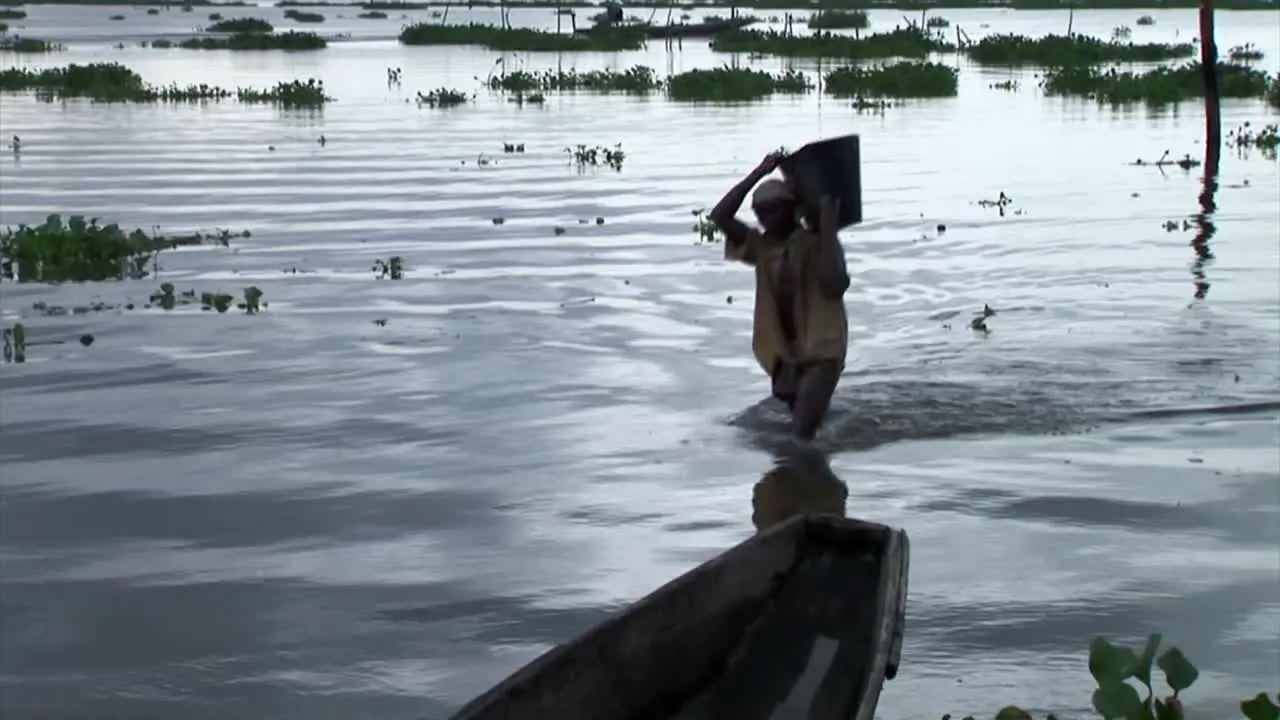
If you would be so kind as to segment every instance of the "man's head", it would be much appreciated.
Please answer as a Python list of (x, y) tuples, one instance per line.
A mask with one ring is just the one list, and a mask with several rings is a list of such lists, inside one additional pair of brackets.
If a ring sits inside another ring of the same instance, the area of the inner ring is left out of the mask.
[(752, 208), (765, 231), (772, 234), (786, 234), (792, 230), (796, 222), (796, 200), (791, 188), (784, 180), (770, 177), (759, 184), (752, 195)]

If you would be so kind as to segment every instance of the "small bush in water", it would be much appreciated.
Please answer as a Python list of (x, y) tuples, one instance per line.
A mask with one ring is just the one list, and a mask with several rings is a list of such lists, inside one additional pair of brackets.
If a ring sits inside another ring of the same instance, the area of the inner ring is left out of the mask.
[(776, 94), (804, 94), (813, 88), (813, 84), (803, 73), (795, 71), (773, 74), (759, 70), (723, 67), (712, 69), (701, 69), (684, 72), (670, 77), (667, 82), (667, 98), (677, 101), (704, 102), (737, 102), (757, 100)]
[(935, 63), (901, 62), (891, 65), (871, 68), (852, 66), (841, 67), (828, 73), (824, 81), (825, 92), (833, 96), (855, 98), (918, 98), (951, 97), (957, 94), (957, 72), (954, 68)]
[(979, 64), (1004, 66), (1033, 65), (1052, 67), (1083, 66), (1127, 62), (1158, 62), (1190, 57), (1195, 53), (1195, 46), (1189, 43), (1168, 44), (1158, 43), (1136, 44), (1127, 42), (1107, 41), (1080, 35), (1063, 36), (1051, 35), (1035, 39), (1020, 35), (1004, 34), (987, 36), (963, 49), (964, 53)]
[(812, 57), (858, 59), (915, 58), (923, 59), (934, 52), (954, 51), (955, 47), (938, 37), (914, 28), (903, 28), (889, 32), (872, 34), (858, 38), (819, 31), (809, 35), (792, 35), (774, 31), (736, 30), (715, 34), (710, 43), (711, 49), (717, 52), (740, 53), (786, 57)]
[(836, 9), (820, 10), (809, 18), (808, 27), (815, 30), (849, 29), (862, 30), (869, 28), (869, 20), (865, 11), (859, 10), (848, 11)]
[(663, 88), (663, 82), (652, 68), (636, 65), (624, 71), (604, 70), (580, 72), (574, 70), (531, 72), (522, 70), (490, 77), (487, 82), (489, 89), (511, 92), (550, 91), (588, 91), (592, 92), (644, 94)]
[[(1165, 105), (1202, 97), (1204, 93), (1201, 67), (1199, 63), (1188, 63), (1177, 68), (1164, 67), (1141, 73), (1123, 72), (1113, 69), (1104, 71), (1091, 67), (1068, 67), (1051, 70), (1044, 75), (1042, 86), (1047, 94), (1093, 98), (1100, 102), (1118, 105), (1141, 102), (1153, 106)], [(1261, 98), (1267, 91), (1269, 79), (1265, 72), (1234, 63), (1218, 63), (1219, 90), (1221, 97), (1236, 98)]]
[(284, 17), (288, 18), (300, 23), (320, 23), (325, 21), (325, 17), (322, 14), (291, 9), (284, 12)]
[(250, 18), (246, 17), (220, 20), (205, 28), (205, 32), (234, 33), (272, 33), (275, 29), (270, 22), (257, 18)]
[(499, 51), (516, 52), (620, 51), (640, 49), (644, 44), (644, 35), (638, 30), (627, 28), (610, 29), (583, 35), (572, 35), (527, 28), (503, 28), (484, 24), (450, 25), (422, 23), (408, 26), (399, 35), (399, 43), (407, 45), (477, 45)]

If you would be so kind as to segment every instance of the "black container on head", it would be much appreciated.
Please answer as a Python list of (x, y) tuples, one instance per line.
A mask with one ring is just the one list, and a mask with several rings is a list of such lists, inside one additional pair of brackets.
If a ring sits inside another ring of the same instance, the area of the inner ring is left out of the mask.
[(790, 178), (801, 200), (814, 213), (820, 198), (825, 194), (839, 201), (839, 216), (838, 227), (842, 229), (861, 222), (863, 218), (862, 208), (859, 136), (855, 134), (813, 142), (786, 157), (780, 164), (781, 171)]

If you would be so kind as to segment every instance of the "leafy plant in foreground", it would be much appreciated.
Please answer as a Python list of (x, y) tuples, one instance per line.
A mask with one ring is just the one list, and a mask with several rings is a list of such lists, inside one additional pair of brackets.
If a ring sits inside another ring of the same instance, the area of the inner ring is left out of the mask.
[[(1105, 638), (1096, 637), (1090, 645), (1088, 666), (1097, 686), (1092, 696), (1092, 705), (1096, 713), (1105, 720), (1185, 720), (1181, 694), (1199, 679), (1199, 671), (1179, 648), (1172, 647), (1161, 652), (1162, 635), (1152, 634), (1140, 651), (1108, 642)], [(1240, 710), (1245, 720), (1280, 720), (1280, 707), (1266, 693), (1261, 693), (1240, 703)], [(996, 720), (1033, 720), (1030, 713), (1015, 706), (1008, 706), (997, 712)], [(1154, 672), (1158, 669), (1171, 693), (1160, 697)], [(975, 720), (971, 715), (963, 720)]]

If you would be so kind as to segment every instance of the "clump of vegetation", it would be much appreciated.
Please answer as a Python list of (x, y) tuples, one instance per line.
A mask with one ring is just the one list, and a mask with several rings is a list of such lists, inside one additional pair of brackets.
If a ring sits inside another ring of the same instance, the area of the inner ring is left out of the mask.
[(387, 19), (388, 17), (387, 13), (380, 11), (366, 11), (358, 14), (356, 18), (363, 19)]
[(222, 21), (225, 17), (220, 13), (214, 12), (209, 15), (208, 18), (211, 22), (215, 22)]
[[(1100, 102), (1118, 105), (1140, 102), (1156, 106), (1204, 97), (1202, 69), (1199, 63), (1188, 63), (1178, 67), (1163, 67), (1140, 73), (1111, 69), (1104, 71), (1092, 67), (1076, 66), (1055, 69), (1045, 74), (1041, 84), (1047, 94), (1093, 98)], [(1265, 72), (1233, 63), (1218, 63), (1219, 96), (1233, 98), (1258, 98), (1266, 94), (1269, 78)]]
[(372, 269), (377, 275), (377, 279), (384, 279), (399, 280), (403, 279), (404, 273), (403, 259), (399, 256), (392, 256), (386, 261), (379, 259), (375, 261)]
[(645, 94), (662, 88), (663, 82), (652, 68), (644, 66), (635, 66), (623, 71), (606, 70), (579, 72), (574, 70), (533, 72), (518, 71), (490, 77), (487, 81), (489, 89), (512, 92), (555, 91), (587, 91), (609, 93)]
[(10, 328), (5, 328), (0, 335), (3, 339), (3, 362), (25, 363), (27, 346), (25, 326), (21, 323), (16, 323)]
[[(1089, 646), (1088, 669), (1096, 684), (1091, 703), (1095, 712), (1106, 720), (1186, 720), (1181, 694), (1192, 687), (1199, 678), (1200, 671), (1179, 648), (1173, 647), (1160, 653), (1163, 636), (1156, 634), (1148, 637), (1142, 648), (1137, 650), (1109, 643), (1106, 639), (1098, 637)], [(1259, 694), (1239, 703), (1240, 712), (1245, 720), (1280, 720), (1280, 706), (1266, 693)], [(1007, 706), (995, 715), (996, 720), (1034, 720), (1030, 713), (1015, 706)], [(1155, 672), (1158, 668), (1169, 693), (1159, 689)], [(963, 720), (975, 720), (971, 715)]]
[(1249, 121), (1228, 133), (1226, 140), (1228, 146), (1238, 150), (1257, 149), (1269, 154), (1274, 154), (1280, 145), (1280, 127), (1275, 123), (1256, 128)]
[(61, 51), (65, 49), (63, 45), (35, 38), (15, 36), (0, 37), (0, 51), (19, 53), (45, 53)]
[(1155, 20), (1152, 16), (1148, 15), (1144, 15), (1139, 17), (1136, 21), (1136, 25), (1141, 26), (1152, 26), (1155, 24)]
[(149, 15), (154, 16), (159, 14), (159, 10), (156, 8), (151, 8), (147, 9), (146, 14)]
[(775, 94), (804, 94), (813, 88), (812, 82), (801, 72), (791, 71), (775, 74), (757, 70), (723, 67), (712, 69), (699, 69), (685, 72), (669, 77), (667, 83), (667, 96), (674, 101), (707, 102), (737, 102), (759, 100)]
[(1280, 109), (1280, 76), (1278, 76), (1271, 81), (1266, 94), (1267, 103), (1275, 108)]
[(108, 20), (111, 21), (116, 22), (125, 20), (127, 18), (123, 15), (119, 14), (113, 14), (108, 17)]
[(620, 144), (610, 147), (581, 145), (565, 148), (565, 152), (570, 156), (572, 163), (580, 170), (596, 167), (605, 166), (620, 172), (626, 156)]
[(947, 18), (940, 16), (930, 16), (925, 23), (925, 27), (936, 30), (941, 30), (950, 27), (951, 23)]
[(317, 13), (289, 9), (284, 12), (284, 17), (300, 23), (321, 23), (325, 21), (325, 16), (321, 14)]
[(696, 209), (691, 212), (694, 218), (693, 231), (698, 237), (696, 244), (713, 244), (722, 240), (723, 236), (717, 225), (708, 217), (706, 209)]
[(924, 58), (932, 53), (955, 50), (954, 46), (940, 38), (913, 27), (859, 37), (853, 37), (825, 32), (817, 32), (810, 35), (797, 35), (774, 31), (736, 30), (719, 33), (712, 38), (710, 44), (712, 51), (788, 57), (813, 57), (859, 59), (910, 58)]
[(823, 30), (846, 29), (863, 30), (868, 28), (870, 23), (866, 12), (862, 10), (856, 10), (848, 11), (835, 9), (817, 11), (808, 20), (808, 27), (815, 30)]
[(426, 93), (417, 92), (417, 102), (420, 107), (425, 106), (444, 109), (460, 106), (471, 101), (472, 96), (457, 90), (445, 88), (440, 88)]
[(186, 39), (176, 44), (171, 41), (163, 40), (152, 41), (151, 48), (164, 48), (179, 47), (184, 49), (205, 50), (257, 51), (276, 50), (295, 52), (318, 50), (327, 47), (327, 41), (316, 33), (308, 32), (289, 31), (282, 33), (243, 32), (226, 37), (195, 37)]
[(286, 108), (320, 108), (334, 99), (325, 95), (323, 81), (312, 78), (305, 81), (294, 80), (287, 82), (278, 82), (274, 87), (264, 90), (241, 88), (237, 90), (237, 99), (244, 103), (271, 104)]
[(0, 33), (4, 33), (8, 31), (9, 27), (6, 23), (2, 22), (0, 22)]
[(1195, 48), (1191, 43), (1168, 44), (1155, 43), (1139, 44), (1114, 41), (1108, 42), (1095, 38), (1078, 35), (1065, 36), (1051, 35), (1035, 39), (1019, 35), (1004, 34), (988, 36), (971, 45), (966, 46), (963, 50), (971, 59), (980, 64), (1005, 66), (1034, 65), (1049, 67), (1087, 66), (1108, 63), (1135, 62), (1159, 62), (1188, 57), (1194, 54)]
[[(150, 234), (138, 229), (127, 233), (116, 224), (102, 225), (98, 219), (73, 216), (65, 220), (55, 213), (39, 226), (19, 225), (17, 229), (7, 229), (0, 234), (0, 278), (21, 282), (84, 282), (142, 278), (146, 276), (160, 250), (204, 244), (228, 245), (233, 234), (229, 231), (173, 237), (160, 236), (157, 229)], [(239, 236), (249, 236), (247, 230)]]
[(174, 285), (166, 282), (161, 284), (158, 290), (150, 295), (148, 307), (158, 307), (164, 310), (172, 310), (180, 306), (199, 305), (202, 310), (225, 313), (233, 306), (247, 314), (256, 314), (269, 305), (263, 300), (263, 292), (254, 285), (243, 289), (239, 303), (232, 294), (217, 292), (198, 292), (193, 289), (177, 291)]
[(233, 33), (270, 33), (274, 31), (274, 27), (270, 22), (257, 18), (246, 17), (221, 20), (205, 28), (206, 32)]
[(205, 85), (155, 87), (147, 84), (133, 71), (117, 63), (96, 63), (88, 65), (69, 65), (65, 67), (40, 70), (13, 68), (0, 71), (0, 91), (34, 91), (37, 98), (45, 100), (61, 100), (79, 97), (101, 102), (192, 102), (218, 100), (229, 97), (231, 93), (215, 86)]
[(9, 8), (0, 8), (0, 20), (21, 20), (27, 18), (27, 13), (21, 9)]
[(1232, 47), (1227, 51), (1228, 59), (1234, 62), (1249, 62), (1262, 60), (1264, 56), (1263, 52), (1253, 43), (1246, 43), (1242, 45)]
[(406, 45), (477, 45), (498, 51), (515, 52), (619, 51), (634, 50), (643, 48), (645, 38), (640, 30), (629, 28), (603, 30), (584, 35), (572, 35), (527, 28), (504, 28), (482, 24), (452, 25), (420, 23), (406, 27), (399, 36), (399, 41)]
[(953, 68), (936, 63), (900, 62), (892, 65), (871, 68), (852, 66), (841, 67), (828, 73), (824, 79), (824, 88), (827, 93), (837, 97), (854, 98), (918, 98), (951, 97), (957, 94), (957, 71)]

